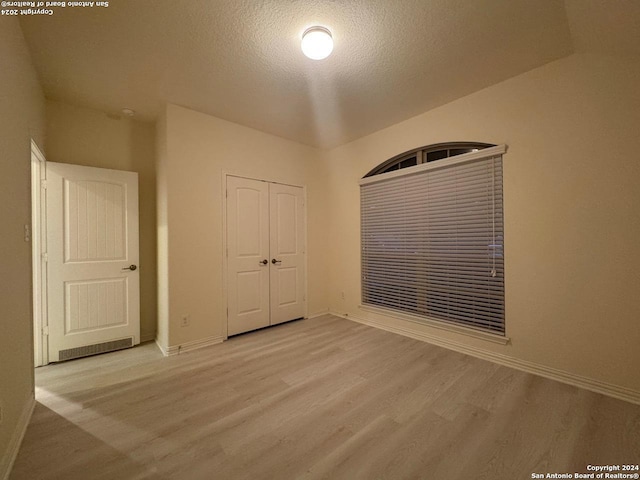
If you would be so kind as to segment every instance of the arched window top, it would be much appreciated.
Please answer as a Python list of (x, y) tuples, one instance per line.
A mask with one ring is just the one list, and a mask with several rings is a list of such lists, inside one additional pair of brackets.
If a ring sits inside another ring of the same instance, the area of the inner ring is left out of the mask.
[(407, 151), (384, 162), (379, 165), (366, 174), (363, 178), (369, 177), (408, 167), (410, 167), (476, 151), (496, 146), (492, 144), (476, 142), (448, 142), (425, 146)]

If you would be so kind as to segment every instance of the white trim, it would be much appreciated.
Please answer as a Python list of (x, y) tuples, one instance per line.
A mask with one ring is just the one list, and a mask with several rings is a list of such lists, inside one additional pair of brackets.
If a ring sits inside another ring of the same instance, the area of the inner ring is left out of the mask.
[(228, 248), (227, 241), (227, 187), (227, 177), (231, 175), (223, 171), (221, 176), (222, 214), (222, 227), (221, 231), (222, 237), (222, 254), (223, 258), (222, 267), (222, 309), (221, 316), (224, 320), (223, 325), (223, 336), (226, 341), (228, 338), (228, 287), (227, 283), (228, 279), (228, 257), (227, 252)]
[(420, 164), (410, 167), (364, 178), (359, 181), (359, 185), (365, 185), (403, 176), (412, 175), (424, 171), (436, 169), (458, 164), (466, 163), (471, 161), (483, 159), (504, 154), (507, 150), (507, 146), (503, 144), (493, 147), (451, 157), (433, 162)]
[(574, 386), (632, 403), (640, 405), (640, 391), (617, 385), (593, 379), (530, 361), (524, 360), (498, 353), (490, 352), (482, 349), (457, 342), (441, 338), (437, 336), (411, 328), (389, 325), (381, 321), (372, 320), (346, 314), (331, 312), (331, 314), (342, 318), (412, 338), (502, 365)]
[(34, 396), (30, 394), (29, 398), (24, 406), (13, 434), (10, 439), (7, 450), (0, 463), (0, 478), (3, 480), (8, 480), (10, 474), (19, 451), (19, 449), (31, 419), (36, 403)]
[(159, 341), (160, 340), (156, 337), (154, 341), (154, 342), (163, 355), (164, 357), (168, 356), (167, 350), (164, 348), (163, 347)]
[(303, 197), (303, 221), (304, 243), (304, 258), (303, 262), (304, 266), (303, 289), (304, 289), (303, 295), (304, 301), (304, 318), (308, 317), (309, 305), (308, 278), (308, 247), (309, 243), (308, 238), (308, 221), (307, 206), (308, 202), (307, 197), (307, 187), (302, 185)]
[(156, 340), (156, 344), (162, 352), (164, 356), (172, 356), (181, 354), (187, 352), (221, 343), (226, 339), (222, 336), (211, 336), (177, 345), (171, 346), (165, 349)]
[(34, 352), (34, 363), (36, 367), (49, 364), (48, 345), (48, 335), (45, 335), (45, 330), (48, 325), (47, 304), (47, 264), (44, 258), (47, 251), (46, 224), (46, 191), (44, 186), (46, 182), (46, 160), (42, 152), (32, 138), (30, 143), (31, 157), (31, 215), (32, 271), (33, 334)]
[(326, 315), (331, 314), (331, 313), (328, 308), (324, 310), (320, 311), (310, 314), (305, 317), (307, 319), (312, 319)]
[(419, 324), (468, 336), (503, 345), (507, 344), (511, 341), (509, 337), (482, 331), (460, 325), (456, 325), (452, 323), (411, 314), (381, 307), (366, 305), (359, 305), (359, 309), (393, 318), (397, 318)]
[(30, 141), (32, 154), (33, 152), (42, 163), (46, 162), (46, 161), (45, 157), (41, 150), (33, 139)]

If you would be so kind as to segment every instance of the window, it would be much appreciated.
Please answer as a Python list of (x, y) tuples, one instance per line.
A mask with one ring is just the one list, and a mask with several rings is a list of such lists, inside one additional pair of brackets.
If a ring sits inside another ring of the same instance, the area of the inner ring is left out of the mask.
[(442, 159), (466, 153), (475, 152), (490, 147), (495, 146), (491, 144), (472, 142), (451, 142), (422, 147), (414, 149), (392, 158), (377, 167), (365, 175), (365, 178), (376, 175)]
[[(361, 180), (362, 299), (364, 305), (379, 307), (410, 314), (415, 317), (447, 322), (504, 335), (504, 279), (502, 185), (502, 156), (507, 147), (460, 143), (451, 146), (441, 145), (423, 148), (383, 163)], [(416, 160), (414, 164), (402, 167), (403, 163), (412, 157)]]

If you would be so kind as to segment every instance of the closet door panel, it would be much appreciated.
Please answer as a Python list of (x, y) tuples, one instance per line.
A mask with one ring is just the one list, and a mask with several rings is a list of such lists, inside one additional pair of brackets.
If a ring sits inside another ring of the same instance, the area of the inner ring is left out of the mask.
[(269, 184), (265, 182), (229, 176), (227, 180), (227, 196), (228, 300), (228, 332), (229, 336), (268, 326), (270, 322), (269, 295), (269, 263), (264, 261), (269, 258)]
[(305, 313), (304, 263), (305, 245), (304, 212), (304, 197), (302, 188), (278, 184), (269, 184), (270, 222), (270, 301), (271, 321), (272, 325), (303, 317)]

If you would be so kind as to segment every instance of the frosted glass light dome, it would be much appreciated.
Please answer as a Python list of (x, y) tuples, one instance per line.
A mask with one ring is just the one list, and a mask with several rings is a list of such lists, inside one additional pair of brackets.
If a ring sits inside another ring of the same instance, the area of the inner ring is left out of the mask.
[(331, 33), (327, 28), (315, 26), (308, 29), (303, 33), (301, 46), (303, 53), (309, 58), (315, 60), (321, 60), (328, 57), (331, 53), (333, 49), (333, 41)]

